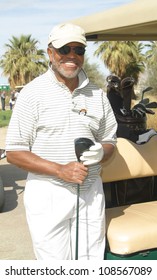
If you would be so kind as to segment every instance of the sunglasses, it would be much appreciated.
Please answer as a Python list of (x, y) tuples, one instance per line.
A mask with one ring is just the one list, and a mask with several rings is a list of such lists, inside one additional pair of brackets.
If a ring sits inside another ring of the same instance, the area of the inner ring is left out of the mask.
[(74, 53), (80, 56), (83, 56), (85, 52), (85, 48), (81, 46), (71, 47), (67, 45), (64, 45), (64, 46), (58, 49), (55, 49), (62, 55), (66, 55), (68, 54), (72, 51), (76, 52)]

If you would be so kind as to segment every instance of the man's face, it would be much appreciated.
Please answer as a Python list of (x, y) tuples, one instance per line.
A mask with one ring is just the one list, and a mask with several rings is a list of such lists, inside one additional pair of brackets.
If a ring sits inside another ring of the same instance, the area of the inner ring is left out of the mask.
[(76, 53), (75, 48), (76, 47), (85, 47), (81, 44), (76, 42), (73, 42), (66, 45), (67, 46), (71, 47), (69, 53), (65, 54), (61, 54), (59, 50), (52, 47), (53, 48), (48, 48), (48, 53), (50, 61), (52, 65), (52, 69), (53, 69), (57, 77), (57, 78), (66, 79), (71, 79), (75, 78), (78, 74), (84, 62), (84, 55), (80, 55)]

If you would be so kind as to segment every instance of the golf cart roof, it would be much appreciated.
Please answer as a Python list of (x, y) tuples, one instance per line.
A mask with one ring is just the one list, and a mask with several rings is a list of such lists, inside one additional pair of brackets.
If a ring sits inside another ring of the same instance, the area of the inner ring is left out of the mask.
[(138, 41), (142, 40), (143, 41), (152, 40), (157, 41), (157, 0), (135, 0), (130, 3), (123, 5), (119, 7), (97, 13), (87, 16), (82, 17), (71, 21), (72, 23), (77, 24), (84, 28), (87, 36), (87, 41), (106, 41), (104, 40), (113, 41), (118, 41), (125, 40)]

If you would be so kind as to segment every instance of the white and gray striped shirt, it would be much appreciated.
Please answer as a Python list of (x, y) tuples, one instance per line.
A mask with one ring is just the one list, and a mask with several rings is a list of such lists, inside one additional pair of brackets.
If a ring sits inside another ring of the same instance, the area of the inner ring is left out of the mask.
[[(6, 141), (6, 150), (11, 151), (19, 151), (21, 150), (30, 151), (45, 159), (62, 164), (77, 160), (74, 147), (74, 139), (81, 137), (87, 137), (94, 141), (102, 143), (116, 143), (116, 136), (117, 124), (109, 102), (104, 92), (96, 86), (91, 83), (82, 69), (79, 74), (79, 87), (71, 93), (65, 85), (57, 80), (53, 72), (50, 68), (47, 72), (35, 79), (24, 87), (19, 96), (16, 103), (9, 126)], [(81, 188), (85, 188), (91, 185), (100, 172), (100, 163), (89, 167), (89, 174)], [(43, 178), (54, 182), (61, 186), (70, 187), (76, 187), (76, 184), (67, 183), (59, 179), (54, 176), (50, 176), (34, 174), (38, 179)], [(86, 109), (86, 115), (80, 114), (81, 109)]]

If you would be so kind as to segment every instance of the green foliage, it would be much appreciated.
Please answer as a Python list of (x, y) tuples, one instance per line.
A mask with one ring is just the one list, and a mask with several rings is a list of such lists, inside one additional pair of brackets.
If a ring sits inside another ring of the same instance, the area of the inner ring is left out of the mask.
[(128, 41), (105, 41), (99, 45), (97, 50), (95, 51), (95, 55), (100, 57), (104, 62), (105, 66), (108, 68), (111, 73), (118, 76), (122, 79), (128, 76), (132, 76), (135, 80), (137, 84), (139, 76), (140, 73), (144, 72), (145, 67), (144, 66), (145, 57), (142, 53), (143, 47), (144, 47), (142, 43), (138, 42)]
[(146, 82), (144, 82), (148, 85), (151, 85), (153, 88), (152, 92), (155, 94), (157, 93), (157, 61), (157, 42), (155, 41), (150, 41), (149, 45), (148, 43), (147, 45), (148, 49), (146, 53), (146, 63), (147, 75)]
[(4, 127), (9, 125), (7, 124), (9, 124), (12, 112), (13, 111), (8, 110), (4, 111), (0, 110), (0, 127)]
[(91, 64), (89, 63), (88, 58), (85, 58), (84, 67), (85, 72), (86, 72), (89, 79), (91, 81), (99, 87), (102, 87), (100, 88), (105, 89), (105, 81), (106, 79), (102, 72), (99, 70), (99, 66), (95, 63)]
[(12, 88), (16, 86), (17, 85), (23, 85), (27, 83), (36, 77), (44, 72), (47, 68), (47, 62), (45, 57), (45, 53), (42, 49), (38, 49), (37, 47), (38, 41), (32, 38), (31, 39), (31, 35), (21, 35), (20, 39), (12, 35), (12, 39), (9, 40), (10, 43), (5, 45), (7, 49), (5, 53), (0, 61), (0, 67), (2, 67), (4, 76), (8, 77), (8, 80)]

